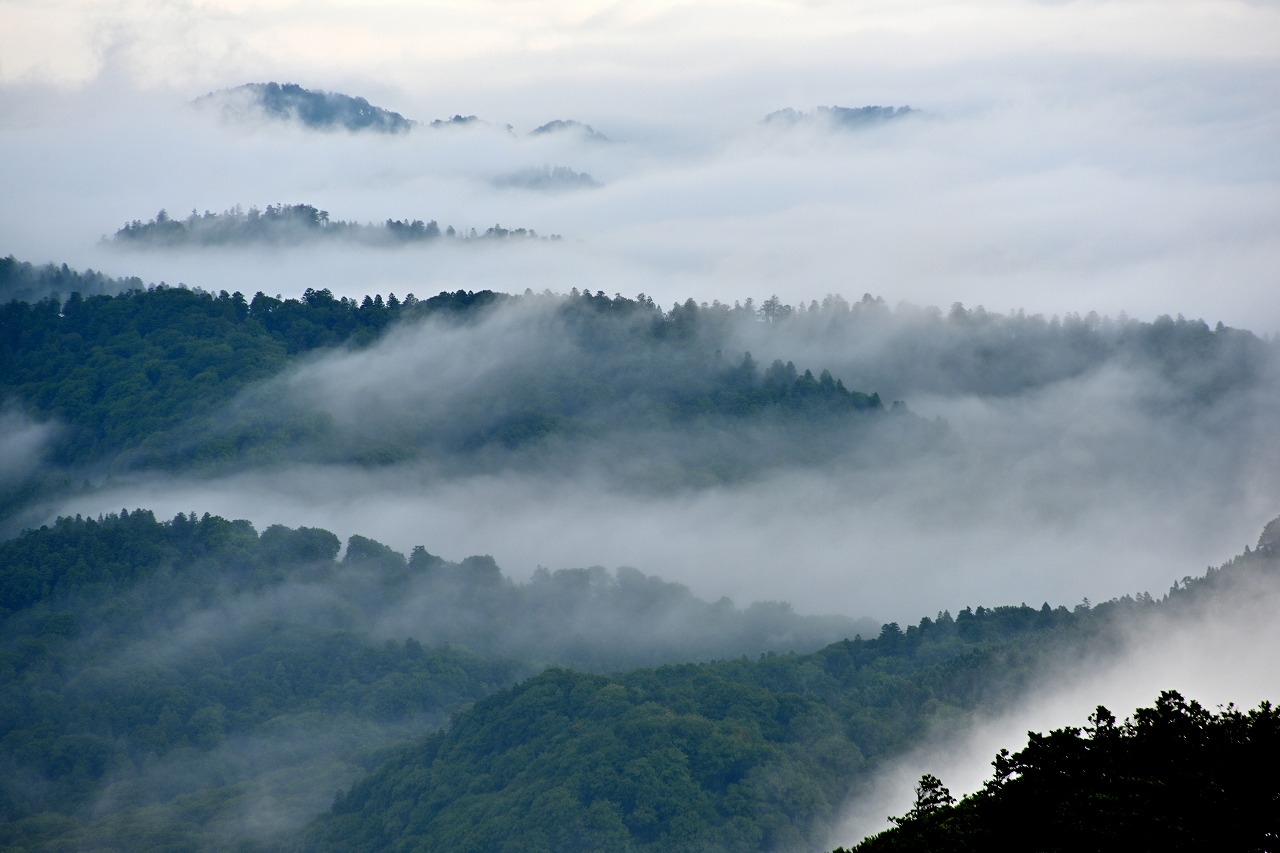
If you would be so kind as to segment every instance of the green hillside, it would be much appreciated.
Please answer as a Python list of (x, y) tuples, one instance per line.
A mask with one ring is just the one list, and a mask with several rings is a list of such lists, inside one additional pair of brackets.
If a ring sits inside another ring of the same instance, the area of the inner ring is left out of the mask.
[(452, 726), (391, 760), (355, 786), (307, 830), (302, 850), (478, 851), (483, 850), (813, 850), (819, 845), (843, 802), (866, 782), (875, 763), (908, 749), (929, 727), (943, 726), (972, 709), (991, 710), (1012, 699), (1050, 660), (1103, 652), (1155, 614), (1184, 614), (1241, 583), (1258, 580), (1274, 585), (1280, 561), (1270, 548), (1260, 548), (1156, 601), (1147, 596), (1073, 610), (1007, 606), (924, 619), (904, 631), (890, 623), (874, 639), (854, 639), (808, 654), (668, 667), (603, 677), (553, 670), (485, 700), (454, 718)]

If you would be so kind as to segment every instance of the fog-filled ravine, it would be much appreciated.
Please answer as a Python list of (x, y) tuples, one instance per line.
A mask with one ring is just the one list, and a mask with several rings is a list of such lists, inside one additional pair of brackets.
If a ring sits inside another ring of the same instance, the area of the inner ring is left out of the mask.
[[(1266, 522), (1280, 460), (1270, 434), (1279, 399), (1275, 344), (1250, 332), (1196, 320), (996, 315), (979, 309), (891, 307), (873, 296), (792, 307), (775, 298), (662, 308), (643, 295), (463, 292), (348, 299), (309, 289), (300, 299), (138, 286), (128, 293), (9, 304), (6, 315), (10, 532), (62, 516), (144, 507), (166, 517), (189, 511), (372, 536), (404, 552), (420, 543), (443, 555), (491, 554), (517, 579), (539, 567), (633, 565), (689, 586), (701, 597), (788, 601), (804, 612), (896, 619), (982, 601), (1074, 602), (1166, 587), (1171, 565), (1208, 564)], [(14, 289), (69, 276), (59, 287), (110, 287), (100, 278), (9, 260), (5, 266)]]
[[(518, 838), (521, 849), (812, 850), (859, 838), (884, 826), (867, 809), (905, 810), (902, 774), (915, 765), (968, 785), (965, 751), (1017, 743), (1009, 724), (1058, 720), (1085, 699), (1125, 702), (1153, 682), (1254, 699), (1277, 675), (1272, 648), (1280, 518), (1266, 526), (1254, 547), (1157, 598), (1143, 593), (1098, 604), (978, 607), (879, 626), (797, 615), (784, 606), (702, 602), (682, 587), (631, 569), (539, 570), (528, 583), (513, 583), (488, 555), (451, 562), (416, 546), (407, 556), (362, 535), (342, 542), (330, 531), (181, 514), (166, 522), (137, 509), (94, 518), (71, 517), (0, 543), (0, 662), (5, 674), (0, 832), (15, 849), (485, 849)], [(1249, 778), (1275, 756), (1259, 730), (1255, 750), (1233, 759), (1236, 778)]]
[[(1280, 9), (1244, 0), (1115, 3), (976, 0), (882, 4), (651, 2), (292, 5), (57, 1), (0, 6), (0, 847), (23, 850), (218, 849), (833, 850), (898, 825), (865, 850), (976, 837), (1022, 798), (1056, 804), (1037, 771), (1076, 749), (1139, 758), (1165, 725), (1255, 739), (1265, 758), (1272, 716), (1217, 710), (1280, 699), (1273, 648), (1280, 424)], [(1220, 788), (1217, 765), (1189, 760), (1179, 785)], [(1107, 801), (1121, 813), (1167, 814), (1138, 795)], [(1088, 793), (1090, 767), (1078, 762), (1065, 777)]]

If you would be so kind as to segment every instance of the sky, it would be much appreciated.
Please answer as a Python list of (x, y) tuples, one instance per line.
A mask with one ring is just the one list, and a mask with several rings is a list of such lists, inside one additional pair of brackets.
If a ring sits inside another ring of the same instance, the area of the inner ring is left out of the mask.
[[(458, 3), (14, 2), (0, 2), (0, 141), (8, 200), (0, 214), (0, 249), (36, 263), (49, 260), (218, 289), (294, 293), (319, 280), (340, 293), (469, 285), (602, 289), (672, 301), (780, 297), (789, 302), (872, 292), (894, 303), (982, 305), (998, 312), (1180, 314), (1271, 333), (1280, 330), (1280, 289), (1273, 287), (1280, 250), (1280, 73), (1280, 8), (1275, 3), (1192, 0), (1161, 2), (784, 2)], [(162, 206), (181, 213), (283, 202), (313, 203), (340, 219), (431, 218), (464, 227), (521, 226), (567, 238), (555, 252), (428, 258), (411, 255), (282, 260), (130, 258), (104, 252), (97, 241), (132, 219), (148, 219)], [(411, 134), (407, 139), (303, 138), (279, 128), (228, 127), (182, 107), (213, 90), (269, 79), (356, 95), (420, 121), (475, 114), (490, 126), (467, 134)], [(765, 133), (760, 120), (775, 109), (907, 104), (922, 111), (910, 125), (844, 136)], [(549, 194), (495, 187), (502, 175), (544, 165), (573, 167), (605, 184), (599, 191)], [(583, 120), (618, 142), (604, 150), (523, 136), (541, 123), (561, 118)]]

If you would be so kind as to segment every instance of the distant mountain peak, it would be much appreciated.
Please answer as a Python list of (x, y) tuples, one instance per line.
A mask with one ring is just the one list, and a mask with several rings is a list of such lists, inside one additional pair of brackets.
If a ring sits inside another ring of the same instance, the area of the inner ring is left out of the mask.
[(553, 120), (534, 129), (528, 135), (562, 134), (574, 134), (594, 142), (611, 142), (610, 138), (587, 124), (574, 120)]
[(196, 105), (214, 104), (220, 106), (224, 115), (231, 118), (259, 117), (297, 123), (309, 128), (321, 130), (345, 129), (351, 131), (370, 131), (386, 133), (397, 133), (409, 130), (416, 123), (399, 114), (371, 104), (364, 98), (333, 92), (310, 90), (294, 83), (267, 82), (247, 84), (210, 93), (195, 100)]
[(575, 171), (568, 167), (545, 165), (541, 168), (533, 167), (496, 176), (491, 182), (495, 187), (548, 191), (556, 191), (597, 188), (603, 185), (589, 174)]
[(792, 108), (785, 108), (769, 114), (763, 120), (766, 125), (785, 127), (801, 125), (824, 125), (837, 129), (857, 129), (902, 118), (920, 111), (909, 106), (894, 107), (890, 106), (869, 105), (860, 107), (820, 106), (808, 113), (798, 111)]
[(456, 114), (448, 119), (437, 119), (430, 122), (430, 127), (437, 128), (451, 126), (465, 126), (473, 124), (484, 124), (484, 122), (474, 115), (470, 115), (464, 116), (460, 114)]

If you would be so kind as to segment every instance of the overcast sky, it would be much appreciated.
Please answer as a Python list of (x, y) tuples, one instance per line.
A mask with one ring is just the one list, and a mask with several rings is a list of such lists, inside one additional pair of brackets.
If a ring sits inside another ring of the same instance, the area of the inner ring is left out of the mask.
[[(870, 291), (889, 300), (1051, 313), (1184, 314), (1267, 332), (1280, 331), (1280, 191), (1280, 6), (1274, 3), (1197, 0), (1078, 2), (536, 2), (6, 2), (0, 4), (0, 166), (7, 197), (0, 219), (0, 250), (34, 262), (56, 261), (208, 287), (293, 293), (318, 282), (357, 297), (371, 290), (591, 288), (674, 300), (781, 296), (789, 302)], [(462, 227), (522, 226), (567, 237), (554, 252), (376, 254), (271, 259), (122, 257), (101, 251), (97, 238), (163, 207), (181, 212), (308, 201), (344, 219), (431, 218)], [(492, 125), (457, 134), (417, 133), (393, 140), (230, 127), (181, 107), (211, 90), (267, 79), (359, 95), (418, 121), (474, 113)], [(774, 109), (874, 105), (916, 106), (921, 120), (854, 134), (769, 133), (759, 121)], [(606, 184), (597, 191), (542, 193), (494, 186), (505, 174), (543, 165), (566, 166)], [(531, 128), (558, 117), (586, 121), (618, 142), (605, 148), (522, 137)]]

